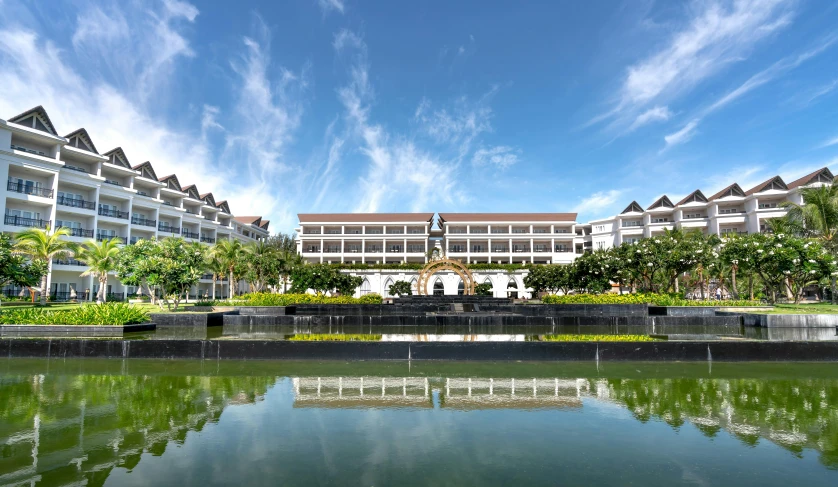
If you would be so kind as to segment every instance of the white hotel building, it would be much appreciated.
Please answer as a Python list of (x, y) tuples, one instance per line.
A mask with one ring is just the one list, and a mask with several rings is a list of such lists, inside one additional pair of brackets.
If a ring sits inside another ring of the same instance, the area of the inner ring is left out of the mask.
[[(312, 263), (377, 264), (426, 263), (430, 250), (439, 249), (448, 257), (467, 263), (522, 264), (571, 263), (583, 250), (584, 231), (576, 222), (576, 213), (440, 213), (435, 226), (433, 213), (345, 213), (341, 214), (299, 214), (300, 226), (296, 229), (298, 250), (305, 260)], [(474, 271), (476, 282), (492, 284), (495, 296), (530, 296), (524, 291), (523, 280), (526, 271), (495, 271)], [(389, 285), (399, 280), (415, 283), (418, 273), (413, 270), (352, 270), (365, 279), (358, 294), (375, 292), (387, 297)], [(437, 292), (456, 295), (463, 285), (457, 275), (450, 272), (438, 273), (433, 284)]]
[[(71, 231), (70, 240), (80, 243), (93, 239), (101, 240), (117, 237), (127, 244), (154, 237), (180, 236), (190, 241), (212, 244), (221, 239), (239, 239), (246, 242), (267, 238), (269, 222), (257, 216), (233, 217), (226, 201), (216, 201), (213, 193), (200, 193), (195, 185), (182, 186), (175, 175), (158, 177), (149, 161), (133, 166), (121, 147), (100, 153), (85, 129), (79, 129), (60, 137), (43, 108), (39, 106), (7, 120), (0, 119), (0, 174), (8, 181), (0, 193), (0, 211), (5, 216), (0, 231), (13, 234), (27, 228), (65, 227)], [(51, 261), (48, 284), (53, 299), (92, 299), (99, 285), (92, 276), (80, 277), (86, 266), (72, 259)], [(114, 277), (108, 280), (108, 293), (117, 298), (137, 291), (123, 285)], [(209, 292), (211, 280), (204, 278), (191, 294), (202, 295)], [(9, 296), (21, 293), (21, 289), (7, 288), (3, 292)], [(217, 288), (217, 295), (226, 295), (226, 284)]]
[(664, 194), (645, 209), (634, 200), (618, 215), (589, 222), (590, 230), (585, 242), (586, 248), (603, 249), (662, 234), (667, 229), (699, 230), (706, 234), (724, 235), (733, 233), (742, 234), (766, 232), (766, 220), (784, 216), (787, 211), (779, 205), (785, 201), (802, 204), (801, 188), (832, 184), (835, 178), (829, 169), (825, 167), (787, 184), (780, 176), (773, 177), (747, 190), (734, 183), (709, 197), (700, 190), (696, 190), (675, 204)]

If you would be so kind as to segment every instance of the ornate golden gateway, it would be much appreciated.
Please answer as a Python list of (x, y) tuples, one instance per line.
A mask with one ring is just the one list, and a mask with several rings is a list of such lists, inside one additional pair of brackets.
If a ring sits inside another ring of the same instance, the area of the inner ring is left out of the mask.
[[(417, 291), (419, 295), (428, 295), (428, 284), (435, 273), (447, 270), (455, 272), (461, 279), (463, 283), (465, 295), (473, 295), (475, 292), (475, 282), (472, 274), (466, 266), (457, 260), (446, 258), (435, 253), (434, 256), (419, 273), (417, 283)], [(430, 293), (433, 294), (433, 288)]]

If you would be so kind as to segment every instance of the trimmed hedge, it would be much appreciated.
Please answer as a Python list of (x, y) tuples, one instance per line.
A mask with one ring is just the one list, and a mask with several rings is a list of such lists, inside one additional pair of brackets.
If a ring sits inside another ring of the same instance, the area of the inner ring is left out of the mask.
[(703, 307), (737, 306), (763, 306), (759, 301), (741, 300), (688, 300), (681, 297), (664, 294), (643, 293), (619, 294), (609, 293), (605, 294), (584, 294), (558, 295), (548, 295), (541, 298), (542, 303), (547, 304), (648, 304), (658, 306), (680, 306)]
[(284, 306), (300, 304), (382, 304), (382, 298), (379, 294), (371, 293), (358, 298), (350, 296), (333, 296), (305, 294), (285, 294), (263, 293), (251, 293), (238, 296), (234, 304), (241, 306)]
[(0, 312), (0, 324), (45, 325), (100, 325), (121, 326), (131, 324), (143, 323), (149, 321), (149, 316), (144, 309), (125, 303), (105, 303), (100, 305), (94, 304), (84, 304), (73, 310), (51, 310), (44, 308), (14, 308), (10, 310)]
[(658, 340), (647, 335), (614, 335), (592, 334), (557, 334), (553, 335), (540, 335), (533, 337), (533, 341), (552, 342), (649, 342)]

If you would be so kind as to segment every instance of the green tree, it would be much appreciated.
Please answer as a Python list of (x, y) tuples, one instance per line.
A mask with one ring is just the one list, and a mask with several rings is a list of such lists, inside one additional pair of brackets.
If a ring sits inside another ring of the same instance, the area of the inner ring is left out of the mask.
[(410, 283), (406, 281), (400, 280), (395, 282), (389, 286), (388, 293), (392, 296), (412, 295), (412, 288)]
[(241, 261), (241, 266), (242, 274), (245, 280), (249, 285), (252, 292), (262, 292), (269, 286), (274, 286), (278, 285), (280, 268), (277, 252), (274, 248), (264, 241), (260, 241), (250, 243), (244, 246)]
[(79, 248), (76, 254), (78, 259), (88, 265), (89, 268), (80, 275), (84, 276), (89, 275), (94, 275), (97, 279), (99, 283), (99, 289), (97, 295), (97, 303), (104, 303), (107, 299), (107, 291), (108, 274), (116, 269), (117, 257), (120, 251), (120, 238), (114, 238), (98, 242), (92, 239)]
[(157, 292), (160, 288), (159, 283), (158, 256), (159, 240), (153, 239), (140, 239), (135, 244), (124, 246), (117, 255), (115, 261), (115, 271), (118, 278), (124, 285), (135, 286), (141, 289), (143, 285), (147, 287), (152, 305), (157, 302)]
[(237, 266), (241, 266), (244, 249), (242, 243), (237, 239), (230, 239), (217, 242), (213, 251), (223, 264), (225, 269), (228, 274), (228, 299), (233, 299), (235, 292), (235, 274)]
[(203, 272), (205, 260), (206, 247), (197, 242), (187, 243), (181, 238), (166, 238), (158, 243), (157, 254), (154, 259), (156, 263), (156, 277), (165, 297), (171, 297), (176, 311), (182, 297), (188, 294), (189, 289), (198, 283)]
[(277, 254), (276, 258), (279, 275), (279, 278), (282, 284), (282, 292), (285, 293), (287, 289), (287, 285), (292, 271), (298, 267), (304, 265), (304, 261), (301, 255), (297, 254), (296, 249), (289, 251), (283, 251)]
[(212, 274), (212, 294), (211, 299), (216, 300), (216, 293), (217, 281), (225, 275), (226, 271), (224, 264), (215, 252), (216, 248), (215, 245), (206, 251), (205, 269)]
[(41, 261), (29, 261), (21, 254), (14, 252), (11, 237), (6, 234), (0, 233), (0, 289), (9, 283), (19, 286), (31, 288), (36, 285), (47, 272), (47, 267), (45, 262)]
[(279, 233), (272, 236), (265, 240), (266, 244), (278, 253), (291, 252), (296, 254), (297, 250), (297, 243), (294, 235)]
[(310, 289), (319, 294), (330, 292), (337, 292), (341, 294), (352, 294), (356, 288), (360, 286), (363, 281), (363, 277), (355, 276), (340, 272), (340, 270), (328, 264), (312, 264), (300, 266), (291, 271), (290, 277), (292, 282), (291, 293), (305, 293)]
[(480, 296), (493, 296), (493, 289), (492, 284), (483, 282), (485, 283), (480, 283), (475, 286), (475, 295)]
[[(49, 227), (45, 230), (32, 228), (23, 231), (17, 234), (15, 248), (18, 251), (30, 257), (31, 261), (40, 261), (44, 267), (48, 267), (52, 259), (74, 255), (75, 245), (63, 238), (69, 235), (69, 230), (65, 228), (59, 228), (52, 231)], [(41, 276), (40, 295), (40, 304), (45, 306), (47, 298), (47, 272)]]

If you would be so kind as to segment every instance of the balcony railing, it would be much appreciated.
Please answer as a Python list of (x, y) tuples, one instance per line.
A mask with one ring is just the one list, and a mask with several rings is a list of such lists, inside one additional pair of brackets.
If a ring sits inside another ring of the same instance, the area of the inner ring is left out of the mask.
[(464, 234), (466, 233), (465, 229), (449, 229), (447, 233), (452, 234)]
[(425, 251), (424, 246), (412, 246), (408, 245), (407, 250), (408, 253), (424, 253)]
[(103, 208), (100, 204), (98, 211), (99, 216), (104, 216), (121, 219), (129, 219), (129, 213), (120, 210), (109, 208)]
[(148, 219), (134, 215), (131, 219), (131, 223), (134, 224), (143, 226), (154, 227), (157, 225), (157, 221), (155, 220)]
[(424, 232), (423, 230), (411, 229), (409, 229), (407, 233), (410, 234), (423, 234)]
[(106, 180), (104, 182), (111, 185), (120, 186), (120, 187), (124, 185), (120, 182), (115, 180), (104, 179)]
[(86, 209), (90, 210), (94, 210), (96, 206), (95, 202), (87, 201), (83, 199), (77, 198), (70, 198), (63, 196), (59, 196), (57, 199), (57, 204), (70, 207)]
[(508, 228), (492, 228), (491, 233), (494, 234), (505, 234), (509, 232)]
[(366, 253), (381, 253), (383, 252), (383, 248), (381, 247), (367, 247)]
[(449, 252), (459, 253), (466, 252), (466, 247), (464, 246), (452, 246), (450, 247), (449, 248)]
[(528, 230), (524, 229), (512, 229), (512, 233), (515, 234), (523, 234), (528, 232)]
[(543, 253), (550, 252), (550, 247), (546, 246), (535, 246), (532, 250), (536, 253)]
[(53, 265), (63, 265), (72, 266), (85, 267), (88, 265), (81, 261), (74, 259), (53, 259)]
[(118, 243), (124, 244), (126, 243), (126, 239), (122, 237), (120, 237), (114, 234), (98, 233), (97, 232), (96, 239), (98, 241), (104, 241), (108, 240), (117, 239)]
[(530, 251), (529, 247), (519, 247), (513, 246), (512, 252), (515, 253), (529, 252)]
[(13, 144), (9, 147), (14, 150), (18, 150), (42, 156), (46, 156), (46, 154), (42, 151), (31, 149), (20, 146), (16, 146)]
[(200, 236), (200, 242), (206, 243), (210, 243), (211, 244), (216, 242), (216, 239), (211, 237)]
[(48, 189), (35, 185), (10, 181), (7, 184), (7, 190), (10, 191), (24, 194), (49, 198), (53, 197), (54, 192), (52, 189)]
[(306, 248), (302, 251), (305, 253), (320, 253), (320, 249), (316, 247), (308, 247), (310, 248)]
[(625, 228), (637, 227), (641, 227), (644, 226), (642, 222), (635, 221), (631, 221), (629, 222), (622, 222), (622, 227)]
[(341, 253), (341, 251), (340, 247), (328, 247), (323, 250), (324, 253)]
[(46, 229), (50, 224), (50, 220), (46, 220), (22, 217), (10, 215), (4, 215), (4, 223), (8, 225), (24, 227), (28, 227)]
[(734, 209), (719, 209), (718, 215), (726, 215), (744, 213), (746, 212), (744, 210)]
[(186, 212), (190, 214), (191, 215), (197, 215), (198, 213), (198, 212), (194, 210), (190, 210), (189, 208), (185, 208)]
[(200, 239), (200, 234), (196, 232), (189, 231), (188, 229), (184, 228), (183, 227), (181, 235), (185, 238), (196, 239)]
[(508, 247), (493, 247), (492, 250), (493, 253), (508, 253), (509, 251)]
[(65, 164), (64, 168), (75, 171), (84, 173), (88, 173), (89, 172), (88, 170), (84, 168), (71, 165)]
[(397, 246), (393, 247), (389, 247), (387, 251), (389, 253), (402, 253), (404, 248)]
[[(549, 231), (545, 229), (534, 229), (533, 232), (535, 234), (544, 234), (549, 233)], [(555, 233), (559, 233), (561, 232), (557, 232)]]
[(383, 234), (383, 230), (369, 229), (366, 232), (366, 234), (371, 234), (376, 235)]
[(488, 251), (481, 246), (472, 246), (471, 251), (471, 252), (476, 253), (481, 253), (486, 252)]
[(405, 233), (404, 230), (400, 229), (388, 229), (386, 233), (390, 235), (400, 235)]
[(140, 196), (150, 197), (151, 196), (147, 193), (143, 191), (137, 191), (137, 194)]
[(319, 230), (306, 230), (302, 233), (305, 235), (317, 235), (321, 234), (321, 231)]
[(339, 230), (327, 230), (323, 233), (333, 235), (337, 235), (341, 234), (341, 230), (337, 229)]
[(568, 247), (563, 247), (557, 246), (554, 251), (554, 252), (559, 253), (568, 253), (573, 252), (573, 249)]
[(93, 230), (89, 230), (80, 228), (62, 227), (69, 231), (69, 236), (77, 237), (92, 238), (94, 233)]
[(158, 230), (165, 233), (180, 234), (180, 228), (175, 227), (167, 225), (160, 224), (159, 226), (158, 224)]
[(358, 247), (347, 246), (345, 252), (352, 253), (360, 253), (362, 248)]

